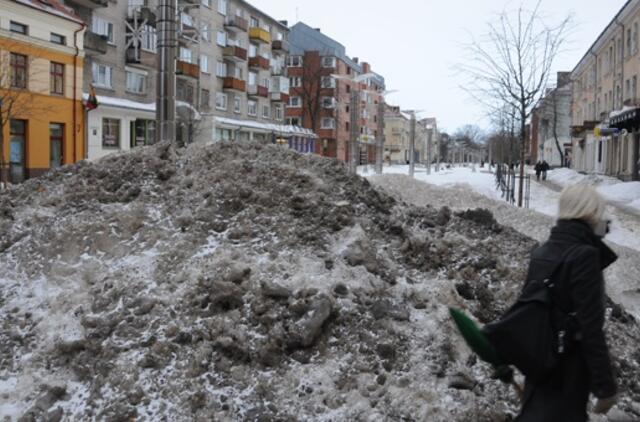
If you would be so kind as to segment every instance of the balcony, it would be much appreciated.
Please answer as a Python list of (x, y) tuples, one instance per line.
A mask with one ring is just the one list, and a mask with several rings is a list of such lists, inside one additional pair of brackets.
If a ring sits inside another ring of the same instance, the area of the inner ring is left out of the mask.
[(243, 61), (247, 61), (247, 50), (237, 46), (228, 46), (223, 49), (223, 54), (226, 59), (236, 62)]
[(155, 26), (156, 18), (155, 14), (152, 9), (146, 6), (129, 6), (127, 12), (127, 20), (132, 21), (142, 24), (143, 22), (151, 26)]
[(200, 69), (198, 65), (183, 61), (177, 59), (176, 64), (176, 74), (184, 76), (198, 79), (200, 75)]
[(130, 47), (125, 50), (125, 60), (126, 64), (134, 64), (143, 66), (151, 68), (157, 68), (157, 58), (155, 53), (148, 51), (139, 48), (136, 53), (136, 48)]
[(271, 67), (271, 74), (274, 76), (285, 76), (286, 74), (286, 67), (283, 65), (276, 65)]
[(235, 77), (225, 77), (224, 80), (223, 85), (223, 89), (228, 90), (240, 92), (246, 92), (246, 82), (242, 80), (234, 78)]
[(247, 32), (249, 26), (247, 20), (241, 17), (237, 16), (229, 16), (225, 21), (224, 25), (226, 29), (233, 31), (238, 30), (243, 32)]
[(289, 45), (288, 41), (284, 40), (273, 40), (272, 45), (272, 50), (278, 52), (284, 53), (288, 53), (289, 51)]
[(258, 97), (269, 98), (269, 92), (268, 88), (263, 86), (257, 85), (250, 85), (248, 89), (248, 95), (252, 97)]
[(88, 55), (103, 55), (107, 53), (108, 42), (106, 36), (100, 35), (90, 31), (86, 31), (84, 37), (84, 49)]
[(270, 92), (271, 101), (275, 102), (288, 103), (290, 96), (288, 93), (280, 92), (272, 92), (271, 94)]
[(257, 57), (253, 57), (249, 58), (249, 67), (252, 68), (258, 68), (264, 70), (269, 70), (270, 68), (270, 63), (269, 59), (266, 58), (261, 56), (255, 56)]
[(99, 8), (108, 7), (108, 0), (69, 0), (70, 6), (73, 4), (84, 7), (90, 9), (95, 9)]
[(250, 39), (259, 42), (267, 44), (271, 44), (271, 36), (269, 32), (261, 28), (255, 27), (253, 27), (249, 29), (249, 35)]

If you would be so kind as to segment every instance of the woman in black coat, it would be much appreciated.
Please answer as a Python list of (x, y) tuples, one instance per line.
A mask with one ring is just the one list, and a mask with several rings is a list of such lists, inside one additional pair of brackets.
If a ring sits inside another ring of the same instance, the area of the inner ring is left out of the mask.
[(595, 413), (606, 413), (615, 404), (616, 388), (603, 328), (605, 317), (605, 293), (603, 271), (617, 259), (616, 254), (601, 241), (607, 230), (607, 223), (603, 219), (605, 204), (595, 189), (585, 185), (577, 185), (567, 188), (561, 195), (559, 207), (559, 218), (548, 241), (534, 251), (530, 262), (528, 280), (542, 280), (549, 277), (550, 268), (555, 268), (553, 298), (558, 307), (574, 314), (576, 328), (574, 338), (568, 345), (568, 352), (562, 355), (559, 365), (552, 374), (542, 379), (526, 379), (522, 413), (516, 418), (516, 422), (582, 422), (588, 420), (587, 409), (590, 393), (598, 399), (594, 409)]

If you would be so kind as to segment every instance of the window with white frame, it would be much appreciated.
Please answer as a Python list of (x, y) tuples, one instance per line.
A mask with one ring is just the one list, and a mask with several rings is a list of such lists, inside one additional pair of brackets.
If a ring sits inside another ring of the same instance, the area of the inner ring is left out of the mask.
[(179, 54), (179, 56), (180, 60), (185, 62), (192, 63), (193, 55), (192, 51), (189, 49), (184, 47), (180, 47)]
[(201, 0), (201, 4), (207, 6), (207, 7), (211, 7), (211, 0)]
[(261, 86), (265, 87), (270, 90), (271, 88), (271, 82), (270, 78), (264, 78), (263, 77)]
[(209, 74), (210, 72), (209, 61), (209, 57), (206, 55), (202, 54), (200, 57), (200, 68), (201, 72)]
[(221, 14), (226, 16), (227, 12), (227, 6), (228, 8), (227, 0), (218, 0), (218, 12)]
[(249, 116), (257, 116), (257, 102), (253, 100), (249, 100), (247, 103), (247, 112)]
[(335, 99), (332, 97), (322, 97), (321, 101), (322, 103), (322, 107), (328, 109), (334, 108), (335, 103)]
[(321, 128), (324, 129), (334, 129), (335, 127), (335, 121), (333, 118), (327, 117), (323, 117), (321, 121)]
[(227, 94), (221, 93), (216, 93), (216, 109), (221, 110), (226, 110), (227, 108), (227, 103), (228, 99)]
[(141, 46), (143, 50), (144, 50), (156, 53), (157, 49), (157, 34), (156, 30), (153, 26), (149, 25), (145, 25), (142, 34), (142, 42)]
[(321, 80), (321, 87), (326, 89), (331, 88), (335, 88), (335, 80), (333, 77), (329, 76), (323, 76)]
[(244, 77), (244, 72), (242, 68), (238, 66), (237, 65), (234, 69), (234, 75), (235, 79), (241, 80), (245, 80)]
[(259, 27), (259, 20), (253, 16), (251, 16), (250, 21), (250, 27), (255, 28)]
[(112, 44), (115, 42), (114, 38), (113, 23), (110, 22), (100, 17), (94, 15), (92, 19), (92, 32), (93, 32), (106, 38), (108, 42)]
[(242, 104), (241, 97), (237, 96), (235, 96), (234, 99), (234, 112), (237, 114), (241, 113), (241, 108)]
[(211, 40), (211, 28), (209, 24), (203, 23), (201, 27), (201, 38), (207, 42), (210, 42)]
[(255, 72), (249, 72), (248, 83), (250, 86), (254, 86), (257, 85), (258, 74)]
[(274, 119), (280, 121), (282, 121), (283, 117), (283, 108), (281, 104), (278, 104), (274, 105)]
[(227, 77), (227, 63), (220, 61), (218, 61), (216, 67), (216, 76), (222, 78)]
[(293, 88), (297, 88), (302, 86), (302, 78), (300, 77), (290, 77), (290, 87)]
[(262, 110), (262, 117), (265, 119), (269, 119), (271, 116), (271, 111), (269, 106), (267, 105), (263, 105)]
[(218, 31), (217, 34), (216, 41), (219, 46), (226, 47), (227, 43), (227, 36), (226, 32), (222, 31)]
[(300, 108), (301, 106), (301, 97), (297, 96), (293, 96), (289, 98), (289, 101), (288, 106), (294, 108)]
[(256, 57), (258, 54), (258, 48), (255, 44), (251, 43), (249, 45), (249, 57)]
[(126, 69), (126, 90), (133, 93), (140, 94), (144, 94), (146, 91), (146, 85), (147, 77), (146, 73), (135, 71), (130, 69)]
[(113, 80), (112, 75), (113, 70), (111, 67), (100, 64), (94, 62), (92, 65), (92, 82), (94, 86), (105, 88), (112, 88), (112, 84)]
[(286, 118), (286, 120), (285, 120), (287, 125), (296, 126), (300, 126), (300, 122), (299, 118), (295, 117), (291, 118)]
[(336, 60), (335, 57), (329, 56), (325, 56), (323, 57), (322, 58), (322, 67), (327, 68), (335, 68), (336, 64)]
[(303, 63), (303, 59), (302, 56), (289, 56), (287, 59), (287, 66), (290, 67), (302, 67)]

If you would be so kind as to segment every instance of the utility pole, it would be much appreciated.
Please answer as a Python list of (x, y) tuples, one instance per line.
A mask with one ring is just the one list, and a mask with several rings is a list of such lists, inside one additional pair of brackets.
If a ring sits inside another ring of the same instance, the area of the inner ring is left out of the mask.
[(175, 142), (176, 136), (176, 68), (177, 34), (176, 16), (177, 8), (177, 0), (159, 0), (157, 11), (158, 55), (158, 74), (156, 98), (156, 117), (157, 125), (156, 142)]
[(379, 175), (383, 173), (383, 155), (384, 151), (385, 135), (384, 131), (385, 127), (384, 120), (385, 108), (385, 104), (384, 97), (381, 97), (379, 101), (378, 108), (378, 120), (377, 129), (378, 135), (376, 138), (376, 157), (375, 174)]
[(414, 178), (415, 170), (415, 147), (416, 125), (416, 117), (415, 112), (411, 112), (410, 129), (410, 161), (409, 176)]
[(427, 168), (426, 166), (427, 175), (431, 174), (432, 152), (432, 139), (433, 129), (428, 128), (427, 131)]

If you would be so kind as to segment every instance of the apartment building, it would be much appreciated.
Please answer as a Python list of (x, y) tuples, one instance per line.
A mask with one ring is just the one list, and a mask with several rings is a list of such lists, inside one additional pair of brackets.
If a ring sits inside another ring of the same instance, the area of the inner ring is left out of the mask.
[[(314, 135), (307, 130), (284, 125), (284, 106), (288, 99), (289, 87), (285, 64), (288, 47), (288, 27), (243, 0), (179, 1), (176, 70), (176, 131), (178, 140), (185, 143), (237, 139), (260, 139), (269, 141), (292, 138), (314, 139)], [(90, 27), (86, 37), (87, 55), (85, 99), (93, 87), (97, 93), (98, 108), (87, 113), (89, 132), (87, 141), (90, 159), (154, 142), (157, 71), (156, 0), (131, 0), (120, 2), (104, 0), (67, 0)]]
[(569, 164), (572, 150), (571, 131), (571, 111), (572, 95), (571, 72), (558, 72), (555, 87), (548, 89), (533, 112), (527, 135), (529, 142), (527, 146), (527, 159), (533, 163), (544, 160), (551, 166), (563, 166)]
[(0, 152), (6, 165), (0, 169), (3, 181), (18, 183), (27, 178), (38, 176), (52, 168), (76, 162), (84, 157), (84, 133), (82, 96), (84, 50), (83, 46), (84, 24), (73, 12), (57, 0), (39, 1), (20, 1), (0, 0), (0, 110), (2, 114), (4, 150)]
[(332, 157), (344, 161), (349, 161), (349, 141), (352, 137), (357, 139), (360, 164), (375, 162), (376, 139), (378, 135), (379, 106), (385, 84), (384, 78), (372, 71), (369, 64), (347, 56), (345, 47), (319, 30), (304, 23), (300, 22), (291, 27), (289, 38), (291, 49), (287, 64), (291, 92), (285, 114), (288, 124), (306, 128), (318, 134), (315, 153), (328, 157)]
[(638, 151), (640, 119), (638, 112), (638, 77), (640, 73), (640, 46), (639, 36), (640, 14), (640, 0), (629, 0), (594, 42), (572, 72), (573, 97), (572, 102), (572, 167), (580, 171), (604, 174), (617, 177), (623, 180), (638, 180)]
[[(385, 138), (384, 153), (385, 161), (394, 164), (409, 164), (411, 155), (411, 121), (410, 116), (402, 112), (399, 106), (386, 105), (384, 118), (385, 126)], [(414, 163), (422, 162), (426, 156), (426, 145), (427, 135), (426, 122), (422, 121), (416, 121), (416, 127), (414, 151)]]

